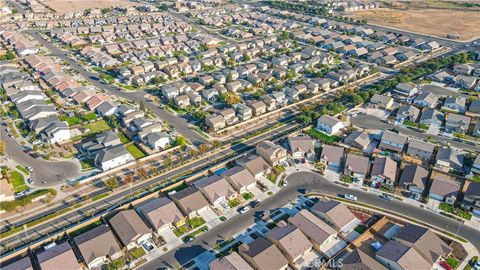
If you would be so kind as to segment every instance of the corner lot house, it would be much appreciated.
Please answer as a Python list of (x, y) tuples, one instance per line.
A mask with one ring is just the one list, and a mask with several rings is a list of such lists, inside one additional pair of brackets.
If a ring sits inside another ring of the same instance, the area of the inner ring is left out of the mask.
[(232, 199), (236, 197), (237, 193), (224, 177), (216, 175), (211, 175), (213, 176), (206, 177), (194, 182), (193, 184), (207, 199), (214, 207), (219, 207), (222, 203)]
[(280, 270), (287, 269), (288, 265), (288, 260), (284, 257), (279, 249), (273, 244), (264, 238), (263, 237), (259, 237), (249, 244), (242, 244), (239, 248), (239, 253), (254, 269), (259, 270)]
[(438, 150), (436, 157), (436, 162), (435, 166), (439, 169), (448, 172), (446, 171), (452, 170), (461, 171), (463, 170), (464, 156), (464, 152), (461, 150), (456, 148), (440, 147)]
[(279, 164), (287, 159), (287, 150), (281, 146), (277, 145), (270, 141), (266, 140), (267, 141), (263, 141), (256, 146), (256, 153), (268, 162), (270, 165), (275, 166)]
[(173, 229), (173, 228), (182, 226), (186, 223), (186, 219), (180, 210), (175, 204), (175, 203), (168, 198), (164, 197), (159, 197), (161, 198), (156, 198), (138, 207), (137, 211), (143, 215), (148, 224), (158, 232), (159, 232), (167, 228)]
[(109, 263), (110, 261), (118, 258), (122, 255), (121, 248), (119, 244), (115, 238), (113, 233), (107, 225), (101, 225), (97, 227), (79, 235), (74, 238), (76, 244), (83, 257), (86, 264), (89, 269), (99, 268), (101, 265)]
[(451, 253), (452, 249), (445, 242), (429, 229), (417, 225), (411, 224), (407, 224), (394, 236), (394, 240), (400, 243), (413, 248), (421, 255), (423, 259), (427, 261), (432, 266), (441, 256), (447, 257)]
[(267, 174), (271, 171), (271, 167), (268, 164), (262, 157), (255, 155), (252, 155), (236, 160), (236, 163), (240, 166), (246, 168), (254, 177), (258, 179), (261, 175)]
[(171, 195), (171, 199), (175, 202), (178, 207), (183, 213), (186, 216), (190, 219), (199, 216), (201, 212), (206, 211), (209, 206), (208, 202), (199, 190), (193, 187), (189, 187), (182, 190)]
[(390, 269), (398, 270), (405, 269), (430, 269), (432, 265), (423, 258), (414, 248), (395, 241), (390, 240), (376, 253), (375, 258), (385, 266)]
[(302, 232), (302, 231), (292, 224), (288, 224), (284, 221), (280, 221), (275, 228), (271, 230), (266, 234), (266, 238), (276, 245), (282, 253), (288, 260), (292, 264), (294, 264), (300, 259), (307, 254), (312, 250), (313, 246), (308, 239)]
[(442, 202), (444, 201), (449, 204), (453, 205), (457, 198), (458, 193), (460, 189), (460, 183), (455, 181), (441, 178), (432, 179), (432, 183), (429, 192), (429, 198)]
[(94, 161), (97, 167), (104, 171), (106, 171), (111, 169), (125, 164), (129, 162), (134, 160), (134, 158), (126, 149), (123, 145), (118, 145), (112, 147), (101, 149), (95, 157)]
[(479, 216), (480, 216), (480, 183), (471, 182), (467, 182), (465, 187), (464, 190), (464, 197), (462, 201), (462, 206), (467, 209), (471, 211), (474, 215)]
[(294, 216), (289, 218), (288, 221), (289, 223), (294, 225), (302, 231), (307, 237), (313, 245), (313, 246), (318, 252), (325, 246), (332, 241), (333, 241), (336, 236), (337, 232), (323, 221), (313, 214), (307, 210), (303, 209)]
[(288, 143), (291, 154), (293, 158), (298, 159), (302, 159), (304, 158), (311, 162), (315, 161), (316, 154), (315, 151), (315, 141), (311, 138), (307, 136), (297, 136), (293, 137), (289, 137), (288, 139)]
[(222, 173), (221, 176), (223, 176), (237, 192), (241, 194), (247, 192), (252, 189), (255, 185), (256, 181), (255, 177), (251, 174), (249, 170), (240, 166), (236, 166), (234, 167), (229, 169)]
[(347, 233), (353, 230), (360, 222), (351, 212), (346, 205), (336, 201), (320, 201), (314, 205), (311, 209), (312, 213), (313, 213), (317, 216), (335, 229), (335, 230)]
[(118, 213), (111, 218), (109, 222), (113, 230), (124, 247), (125, 246), (128, 250), (133, 248), (141, 246), (145, 242), (151, 239), (152, 236), (150, 230), (133, 208), (128, 210), (125, 210)]
[(62, 243), (51, 247), (45, 248), (45, 250), (36, 254), (37, 259), (41, 269), (44, 270), (56, 270), (60, 265), (62, 269), (69, 270), (80, 270), (81, 268), (73, 251), (69, 243), (67, 241)]
[(322, 115), (317, 121), (317, 125), (316, 129), (320, 131), (324, 132), (330, 135), (332, 135), (336, 134), (340, 132), (340, 130), (344, 128), (344, 124), (338, 119), (334, 117), (327, 115)]
[(236, 252), (232, 252), (232, 253), (224, 257), (222, 257), (213, 261), (209, 264), (209, 269), (212, 270), (223, 270), (227, 269), (232, 270), (255, 270)]

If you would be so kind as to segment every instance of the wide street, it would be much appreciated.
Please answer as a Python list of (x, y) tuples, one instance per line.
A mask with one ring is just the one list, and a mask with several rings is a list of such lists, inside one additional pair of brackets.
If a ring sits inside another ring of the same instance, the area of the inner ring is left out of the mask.
[(347, 193), (357, 196), (359, 202), (369, 204), (383, 209), (401, 214), (442, 229), (444, 229), (460, 236), (468, 240), (480, 251), (480, 231), (449, 218), (427, 210), (408, 204), (398, 201), (387, 201), (380, 198), (377, 194), (371, 193), (356, 189), (347, 188), (333, 183), (318, 174), (311, 172), (297, 172), (287, 176), (288, 186), (264, 201), (260, 206), (242, 215), (238, 215), (213, 228), (197, 237), (193, 242), (183, 245), (144, 265), (138, 268), (144, 270), (158, 269), (166, 267), (183, 266), (196, 256), (208, 250), (212, 249), (218, 241), (226, 240), (255, 222), (254, 217), (255, 212), (276, 209), (283, 206), (289, 202), (294, 200), (299, 194), (298, 190), (302, 188), (310, 188), (312, 192), (317, 192), (323, 194), (334, 196)]
[(31, 35), (45, 47), (51, 51), (49, 55), (57, 57), (69, 63), (69, 66), (80, 74), (86, 80), (91, 84), (96, 87), (104, 90), (119, 97), (124, 98), (139, 104), (143, 102), (147, 108), (151, 110), (157, 117), (175, 127), (178, 132), (188, 138), (192, 143), (196, 145), (207, 142), (209, 141), (190, 127), (186, 120), (170, 113), (163, 109), (159, 108), (157, 104), (146, 102), (144, 95), (148, 93), (144, 91), (131, 91), (121, 90), (119, 87), (108, 84), (99, 78), (99, 73), (89, 72), (83, 66), (78, 63), (70, 56), (68, 52), (57, 47), (50, 42), (46, 40), (36, 31), (27, 32)]
[(472, 150), (480, 152), (480, 146), (476, 145), (473, 145), (457, 141), (451, 138), (437, 135), (426, 133), (422, 133), (405, 127), (392, 125), (381, 121), (381, 119), (375, 116), (371, 115), (360, 115), (351, 118), (350, 121), (353, 125), (359, 128), (371, 130), (388, 130), (393, 128), (398, 129), (401, 134), (404, 134), (412, 137), (419, 138), (424, 140), (428, 138), (432, 140), (439, 141), (446, 141), (450, 143), (450, 145), (458, 148), (468, 150)]
[[(7, 127), (2, 125), (0, 129), (0, 135), (1, 141), (6, 143), (6, 151), (8, 156), (23, 166), (27, 166), (32, 167), (33, 171), (30, 176), (34, 181), (34, 186), (41, 187), (45, 187), (54, 186), (65, 182), (64, 180), (77, 177), (80, 171), (80, 165), (78, 161), (48, 161), (41, 158), (34, 158), (25, 153), (22, 146), (13, 137), (9, 137), (7, 130)], [(45, 184), (42, 183), (43, 180)]]

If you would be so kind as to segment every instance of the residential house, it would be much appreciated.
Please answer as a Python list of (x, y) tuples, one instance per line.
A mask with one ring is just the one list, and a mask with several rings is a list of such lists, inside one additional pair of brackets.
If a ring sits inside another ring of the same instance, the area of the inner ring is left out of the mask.
[(247, 192), (251, 190), (255, 187), (256, 181), (255, 176), (247, 169), (243, 167), (239, 166), (235, 166), (235, 167), (228, 169), (220, 175), (225, 178), (236, 191), (241, 194)]
[(423, 111), (419, 121), (420, 124), (429, 125), (427, 126), (432, 126), (438, 129), (443, 125), (444, 118), (444, 114), (441, 112), (435, 109), (427, 109)]
[(415, 85), (408, 83), (400, 83), (398, 84), (397, 84), (393, 91), (393, 92), (402, 97), (408, 98), (412, 96), (417, 93), (418, 89), (417, 89), (416, 85)]
[(380, 149), (388, 151), (392, 151), (398, 153), (402, 153), (404, 149), (407, 142), (408, 138), (407, 136), (386, 130), (383, 133), (379, 147)]
[(254, 270), (237, 252), (233, 252), (228, 255), (214, 260), (214, 261), (210, 262), (209, 267), (210, 270), (223, 270), (227, 269), (232, 270)]
[(465, 134), (469, 128), (471, 119), (470, 117), (463, 115), (456, 114), (452, 113), (448, 113), (445, 123), (445, 132), (450, 133), (456, 133)]
[(400, 123), (402, 123), (407, 120), (412, 122), (416, 122), (420, 114), (420, 110), (414, 106), (412, 105), (401, 105), (398, 110), (396, 116), (396, 121)]
[(368, 133), (355, 130), (345, 138), (344, 143), (349, 146), (352, 147), (359, 149), (363, 151), (367, 151), (368, 148), (372, 141)]
[(205, 118), (205, 123), (209, 130), (216, 131), (225, 128), (225, 119), (220, 115), (213, 115)]
[(238, 251), (241, 257), (244, 259), (257, 270), (283, 270), (288, 268), (288, 260), (283, 256), (281, 252), (277, 247), (277, 246), (262, 237), (259, 237), (252, 242), (248, 244), (243, 244), (239, 246)]
[(186, 223), (186, 219), (180, 210), (173, 201), (168, 198), (164, 197), (159, 197), (152, 200), (147, 201), (146, 203), (141, 205), (136, 208), (139, 213), (144, 217), (144, 219), (149, 226), (159, 232), (163, 231), (165, 229), (173, 229), (182, 226)]
[(419, 165), (413, 164), (409, 164), (403, 169), (401, 177), (400, 177), (398, 186), (403, 189), (410, 191), (410, 197), (417, 200), (421, 197), (425, 190), (426, 189), (429, 177), (429, 171), (423, 167)]
[(344, 159), (344, 149), (343, 147), (327, 145), (323, 145), (322, 151), (320, 157), (320, 161), (327, 166), (328, 169), (338, 172), (339, 171)]
[(392, 187), (395, 182), (397, 174), (397, 162), (393, 160), (389, 157), (377, 157), (374, 162), (371, 173), (371, 177), (373, 184), (377, 186), (383, 184)]
[(123, 246), (128, 250), (130, 250), (136, 247), (141, 247), (143, 243), (147, 242), (151, 239), (152, 235), (150, 230), (137, 213), (134, 209), (127, 209), (119, 212), (110, 218), (109, 223)]
[(453, 111), (460, 113), (464, 113), (466, 110), (466, 98), (457, 96), (447, 96), (444, 101), (443, 108), (448, 110)]
[(296, 214), (288, 219), (288, 222), (293, 225), (300, 229), (310, 241), (315, 249), (319, 251), (329, 244), (335, 239), (337, 232), (331, 227), (319, 218), (312, 213), (305, 209), (302, 209)]
[(299, 228), (291, 224), (288, 224), (284, 221), (280, 221), (275, 228), (271, 229), (266, 235), (266, 237), (270, 242), (274, 243), (281, 252), (287, 259), (292, 265), (300, 261), (301, 262), (302, 257), (310, 253), (313, 247), (312, 243), (308, 239)]
[(432, 158), (434, 150), (435, 150), (435, 145), (431, 143), (419, 140), (414, 138), (415, 139), (411, 139), (408, 145), (407, 151), (406, 154), (414, 156), (420, 158), (426, 161), (430, 160)]
[(394, 237), (393, 239), (398, 242), (402, 244), (413, 248), (420, 254), (423, 259), (427, 261), (429, 265), (433, 266), (441, 257), (445, 258), (449, 256), (452, 250), (452, 248), (448, 245), (438, 236), (430, 229), (409, 223), (404, 226)]
[(146, 135), (143, 139), (143, 140), (151, 149), (156, 150), (161, 150), (166, 148), (171, 143), (170, 136), (167, 134), (163, 132), (151, 132)]
[(464, 189), (464, 196), (462, 202), (462, 207), (471, 211), (474, 215), (479, 216), (480, 216), (480, 183), (476, 182), (466, 182), (466, 186)]
[(249, 107), (241, 103), (237, 103), (233, 105), (234, 110), (235, 108), (236, 114), (240, 120), (240, 121), (244, 121), (249, 120), (252, 116), (252, 109)]
[(476, 77), (470, 76), (458, 75), (453, 78), (454, 86), (461, 88), (467, 89), (471, 89), (475, 86), (477, 79)]
[(434, 108), (438, 100), (438, 97), (434, 94), (430, 92), (423, 91), (414, 99), (413, 103), (421, 107), (432, 108)]
[(463, 171), (464, 157), (465, 153), (461, 149), (455, 148), (444, 147), (440, 147), (437, 152), (436, 158), (436, 162), (435, 167), (438, 169), (445, 171), (453, 170), (461, 172)]
[(330, 135), (333, 135), (339, 133), (344, 127), (344, 123), (338, 119), (329, 115), (322, 115), (317, 121), (317, 130), (322, 131)]
[(267, 174), (271, 171), (271, 167), (268, 164), (261, 156), (253, 155), (249, 155), (249, 156), (242, 158), (236, 160), (237, 165), (247, 169), (255, 178), (257, 178), (263, 175)]
[(433, 178), (432, 183), (429, 190), (429, 198), (435, 200), (448, 203), (448, 204), (453, 205), (457, 199), (460, 188), (460, 183), (446, 178)]
[(228, 125), (232, 125), (236, 124), (239, 120), (237, 116), (236, 115), (235, 110), (234, 110), (231, 108), (227, 108), (222, 110), (219, 112), (219, 115), (223, 116), (224, 119), (226, 124)]
[(101, 267), (102, 265), (107, 264), (112, 260), (119, 258), (122, 254), (122, 250), (114, 235), (108, 225), (101, 225), (79, 235), (73, 238), (83, 258), (85, 263), (89, 269), (96, 269)]
[(371, 98), (369, 104), (369, 106), (376, 108), (382, 109), (389, 110), (391, 109), (394, 103), (393, 98), (388, 96), (378, 94), (374, 94)]
[(298, 159), (306, 159), (311, 162), (315, 161), (316, 159), (315, 146), (315, 142), (311, 137), (307, 136), (292, 136), (288, 137), (288, 143), (290, 152), (293, 158)]
[(175, 203), (185, 216), (186, 216), (190, 219), (199, 216), (203, 212), (207, 211), (209, 207), (209, 203), (198, 189), (194, 187), (188, 187), (169, 196)]
[(267, 109), (267, 107), (263, 101), (251, 101), (253, 102), (249, 102), (248, 105), (251, 109), (253, 113), (253, 115), (258, 116), (263, 114), (266, 113)]
[(229, 183), (224, 177), (220, 176), (214, 174), (214, 175), (206, 177), (194, 182), (193, 185), (195, 187), (201, 192), (214, 207), (218, 207), (222, 205), (221, 204), (233, 199), (237, 196), (237, 192)]
[(355, 269), (376, 270), (386, 270), (389, 268), (384, 267), (381, 263), (376, 260), (368, 255), (368, 254), (357, 248), (358, 249), (355, 249), (346, 256), (344, 257), (342, 261), (343, 267), (345, 269)]
[(73, 251), (68, 241), (66, 241), (58, 245), (54, 243), (50, 245), (44, 247), (44, 251), (36, 252), (36, 258), (41, 270), (53, 270), (58, 269), (59, 265), (61, 265), (61, 268), (67, 270), (80, 270), (81, 268)]
[(287, 159), (287, 150), (284, 148), (270, 141), (266, 140), (259, 143), (256, 147), (256, 154), (260, 156), (271, 165), (275, 166), (279, 164)]
[(413, 248), (396, 241), (390, 240), (378, 251), (376, 252), (375, 257), (376, 259), (389, 269), (397, 270), (410, 269), (429, 269), (433, 266), (427, 261)]
[(344, 168), (344, 174), (353, 178), (353, 181), (362, 184), (364, 180), (369, 172), (370, 166), (370, 162), (368, 157), (361, 156), (349, 153), (347, 156)]
[(329, 225), (333, 227), (334, 229), (343, 233), (348, 233), (352, 231), (361, 221), (355, 217), (345, 204), (335, 201), (320, 201), (311, 208), (311, 212), (313, 213)]
[(123, 145), (117, 145), (115, 146), (109, 147), (101, 149), (96, 155), (94, 159), (95, 164), (100, 170), (106, 171), (111, 169), (125, 164), (134, 160), (135, 160), (133, 156), (129, 153)]
[(28, 254), (18, 259), (16, 259), (16, 260), (12, 262), (10, 261), (6, 263), (4, 262), (2, 262), (1, 267), (2, 270), (32, 270), (34, 269), (32, 263), (32, 261), (29, 255)]

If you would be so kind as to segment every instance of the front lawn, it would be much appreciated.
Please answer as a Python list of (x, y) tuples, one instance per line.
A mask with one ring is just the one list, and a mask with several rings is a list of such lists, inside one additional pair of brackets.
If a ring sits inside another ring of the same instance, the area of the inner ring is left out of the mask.
[(314, 128), (312, 128), (307, 131), (307, 133), (308, 135), (319, 140), (323, 143), (330, 144), (334, 144), (334, 143), (339, 141), (341, 139), (337, 136), (333, 135), (331, 136), (318, 130)]
[(253, 194), (251, 192), (247, 192), (247, 193), (242, 194), (243, 199), (245, 200), (249, 200), (253, 198)]
[(450, 256), (447, 260), (448, 265), (449, 265), (454, 269), (456, 269), (458, 267), (459, 263), (455, 258), (451, 257)]
[(94, 161), (91, 159), (83, 159), (85, 160), (80, 160), (80, 163), (82, 167), (83, 172), (84, 171), (93, 169), (95, 165), (94, 166)]
[(91, 121), (97, 119), (97, 117), (96, 113), (92, 112), (91, 113), (85, 114), (83, 117), (85, 121)]
[(104, 120), (102, 119), (95, 122), (87, 124), (84, 126), (90, 130), (90, 133), (97, 133), (109, 130), (112, 128), (107, 124), (108, 123)]
[(207, 222), (201, 217), (196, 217), (191, 219), (190, 218), (189, 223), (193, 230), (194, 229), (201, 226)]
[(21, 171), (25, 174), (28, 175), (29, 173), (29, 171), (24, 167), (20, 165), (17, 165), (16, 168)]
[(133, 144), (128, 145), (126, 148), (135, 159), (139, 159), (144, 157), (145, 155), (138, 147)]
[(19, 172), (14, 170), (14, 171), (11, 172), (11, 182), (14, 188), (15, 192), (19, 192), (27, 189), (28, 188), (25, 184), (25, 180), (23, 175)]
[(145, 253), (144, 249), (140, 247), (137, 247), (129, 251), (129, 253), (133, 259), (134, 260), (139, 258), (145, 255)]
[(122, 132), (121, 132), (117, 133), (117, 134), (120, 140), (123, 144), (129, 143), (131, 140)]
[(74, 116), (70, 117), (64, 116), (60, 116), (60, 121), (65, 121), (70, 126), (72, 126), (80, 124), (84, 121), (78, 117)]
[(238, 206), (239, 204), (240, 206), (240, 202), (239, 200), (235, 198), (236, 199), (233, 199), (229, 201), (228, 202), (228, 206), (229, 204), (230, 208), (234, 208)]

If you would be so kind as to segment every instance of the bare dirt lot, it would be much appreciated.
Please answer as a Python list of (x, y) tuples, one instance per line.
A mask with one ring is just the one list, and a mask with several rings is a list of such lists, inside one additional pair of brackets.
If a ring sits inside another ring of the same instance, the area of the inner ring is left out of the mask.
[(127, 0), (99, 0), (95, 1), (83, 0), (48, 0), (41, 3), (59, 13), (73, 12), (82, 11), (86, 9), (104, 8), (121, 6), (122, 7), (136, 6), (141, 4), (137, 3), (131, 2)]
[(387, 8), (383, 8), (375, 10), (353, 11), (347, 15), (359, 20), (367, 20), (369, 23), (411, 31), (445, 37), (449, 34), (459, 35), (461, 40), (467, 40), (473, 37), (480, 35), (480, 11), (463, 9), (437, 8), (420, 9), (414, 8), (402, 7), (402, 9)]

